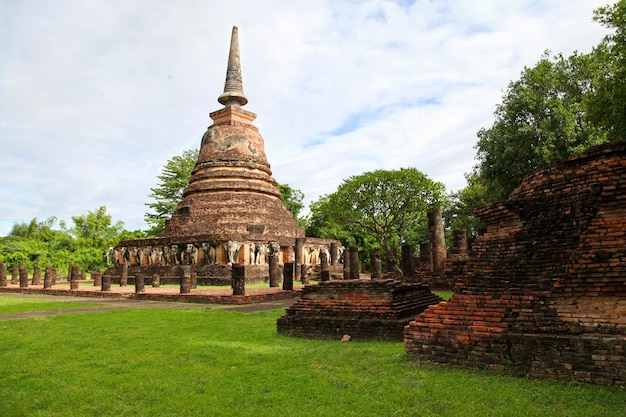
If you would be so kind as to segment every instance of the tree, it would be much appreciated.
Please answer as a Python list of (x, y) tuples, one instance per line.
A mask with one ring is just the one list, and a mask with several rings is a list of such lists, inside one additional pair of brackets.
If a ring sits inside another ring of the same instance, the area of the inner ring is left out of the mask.
[(592, 53), (594, 58), (595, 70), (594, 89), (588, 100), (589, 119), (594, 123), (603, 128), (607, 133), (609, 141), (618, 141), (626, 139), (626, 82), (626, 0), (620, 0), (612, 6), (600, 7), (594, 13), (593, 20), (615, 31), (605, 37)]
[(590, 54), (574, 54), (566, 59), (560, 54), (552, 58), (546, 53), (534, 67), (524, 69), (519, 80), (509, 84), (502, 101), (496, 108), (494, 125), (487, 129), (482, 129), (478, 132), (477, 155), (478, 163), (474, 170), (475, 174), (485, 186), (485, 196), (488, 201), (504, 199), (518, 185), (521, 178), (532, 172), (586, 151), (590, 146), (608, 141), (626, 140), (626, 43), (626, 0), (620, 0), (615, 5), (598, 8), (592, 19), (613, 30)]
[(185, 150), (182, 155), (177, 155), (168, 160), (162, 169), (161, 174), (157, 177), (160, 182), (155, 188), (151, 188), (152, 193), (148, 196), (156, 201), (145, 204), (152, 209), (154, 213), (149, 212), (145, 214), (144, 218), (147, 223), (152, 225), (149, 234), (155, 236), (157, 235), (164, 229), (166, 220), (168, 220), (174, 212), (178, 203), (182, 200), (184, 188), (188, 185), (191, 174), (198, 158), (199, 151), (196, 149)]
[[(389, 265), (399, 277), (403, 275), (398, 263), (398, 256), (401, 244), (406, 242), (409, 235), (419, 227), (426, 225), (426, 215), (429, 210), (443, 203), (445, 189), (443, 184), (433, 181), (415, 168), (402, 168), (398, 170), (377, 170), (350, 177), (339, 186), (336, 192), (322, 198), (311, 206), (312, 215), (309, 219), (309, 230), (316, 227), (318, 231), (333, 231), (336, 235), (350, 233), (357, 238), (372, 237), (386, 253)], [(327, 222), (326, 228), (321, 224), (320, 220)]]
[(299, 215), (300, 211), (304, 208), (304, 204), (302, 202), (304, 198), (304, 194), (300, 190), (291, 188), (288, 184), (277, 184), (277, 187), (280, 193), (280, 199), (285, 203), (286, 207), (292, 214), (295, 219), (299, 219)]
[(113, 224), (111, 216), (106, 213), (106, 207), (102, 206), (94, 211), (88, 211), (88, 213), (78, 216), (71, 216), (75, 226), (69, 230), (71, 234), (77, 238), (79, 245), (100, 248), (105, 248), (116, 240), (123, 230), (123, 222), (119, 221)]
[(489, 201), (504, 199), (519, 184), (519, 180), (525, 175), (582, 152), (590, 146), (605, 141), (606, 136), (601, 129), (586, 119), (586, 97), (592, 89), (593, 80), (592, 71), (593, 67), (588, 56), (575, 54), (566, 60), (561, 54), (550, 59), (547, 52), (534, 67), (523, 69), (520, 80), (510, 83), (501, 103), (496, 108), (494, 124), (488, 129), (480, 129), (476, 146), (478, 163), (474, 172), (486, 187), (486, 196)]
[(466, 174), (467, 186), (461, 190), (451, 193), (449, 200), (443, 209), (443, 216), (446, 229), (463, 229), (467, 231), (468, 238), (474, 238), (478, 236), (480, 230), (485, 226), (474, 217), (473, 212), (476, 208), (482, 207), (488, 203), (486, 199), (486, 187), (475, 174)]

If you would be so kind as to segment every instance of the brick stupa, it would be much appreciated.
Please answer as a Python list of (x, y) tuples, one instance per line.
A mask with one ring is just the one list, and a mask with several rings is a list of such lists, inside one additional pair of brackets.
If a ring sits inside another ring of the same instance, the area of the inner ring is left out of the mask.
[(257, 114), (241, 109), (248, 101), (244, 94), (241, 72), (238, 36), (238, 28), (233, 27), (225, 86), (217, 101), (226, 107), (210, 114), (213, 123), (203, 136), (198, 159), (187, 187), (184, 191), (182, 200), (160, 236), (166, 238), (199, 235), (207, 235), (219, 241), (240, 241), (271, 240), (282, 242), (304, 236), (304, 231), (283, 204), (264, 151), (264, 141), (257, 128), (252, 123)]

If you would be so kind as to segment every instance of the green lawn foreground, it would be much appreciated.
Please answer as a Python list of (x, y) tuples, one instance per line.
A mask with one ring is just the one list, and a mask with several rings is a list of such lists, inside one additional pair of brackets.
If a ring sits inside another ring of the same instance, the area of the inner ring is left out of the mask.
[(95, 307), (105, 305), (98, 303), (63, 301), (56, 301), (48, 299), (22, 298), (13, 298), (0, 295), (0, 316), (6, 314), (16, 314), (23, 313), (60, 310)]
[(276, 333), (276, 319), (285, 311), (281, 309), (248, 314), (209, 308), (205, 309), (144, 309), (70, 314), (51, 317), (0, 321), (0, 416), (364, 416), (626, 416), (626, 392), (615, 387), (604, 387), (546, 380), (532, 380), (506, 375), (432, 364), (404, 354), (402, 342), (349, 342), (310, 340), (286, 337)]

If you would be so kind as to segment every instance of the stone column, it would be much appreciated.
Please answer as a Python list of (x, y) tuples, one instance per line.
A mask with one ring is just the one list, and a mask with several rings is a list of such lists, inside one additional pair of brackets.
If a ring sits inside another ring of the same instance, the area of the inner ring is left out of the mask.
[(233, 296), (245, 296), (245, 265), (237, 263), (232, 265), (232, 280)]
[(182, 294), (191, 293), (191, 271), (189, 266), (178, 266), (180, 281), (180, 293)]
[(85, 281), (86, 279), (86, 272), (83, 268), (80, 272), (80, 280)]
[(343, 265), (343, 279), (345, 280), (349, 280), (350, 278), (350, 256), (349, 252), (345, 252), (344, 254)]
[(295, 263), (291, 262), (284, 263), (283, 274), (283, 290), (293, 290), (294, 286), (293, 281), (294, 283), (294, 269), (297, 269)]
[(425, 242), (420, 245), (420, 263), (422, 270), (430, 272), (432, 269), (432, 259), (431, 242)]
[(52, 267), (52, 271), (51, 269), (52, 275), (52, 285), (56, 285), (57, 281), (58, 273), (56, 268)]
[(0, 287), (5, 287), (8, 285), (7, 278), (7, 264), (5, 263), (0, 263)]
[(381, 261), (380, 252), (379, 251), (375, 251), (370, 254), (371, 275), (371, 279), (378, 279), (382, 278), (382, 265)]
[(322, 270), (321, 273), (320, 280), (323, 282), (330, 281), (330, 270), (326, 269), (328, 270)]
[(102, 276), (102, 272), (99, 270), (97, 270), (97, 271), (91, 274), (92, 280), (93, 278), (94, 287), (99, 287), (101, 286)]
[(19, 284), (19, 269), (15, 267), (12, 269), (12, 273), (11, 284), (15, 285), (18, 284)]
[(19, 269), (19, 278), (20, 288), (26, 288), (29, 286), (28, 279), (28, 269), (23, 266), (22, 265)]
[(279, 287), (280, 283), (279, 258), (278, 260), (279, 254), (277, 253), (272, 253), (269, 257), (269, 277), (270, 287)]
[(120, 286), (121, 287), (125, 287), (127, 286), (128, 274), (128, 264), (125, 262), (121, 264)]
[(73, 264), (70, 268), (70, 274), (69, 278), (70, 282), (70, 289), (73, 290), (78, 290), (79, 286), (79, 271), (78, 266), (74, 265)]
[(190, 288), (193, 289), (197, 289), (197, 284), (198, 280), (197, 277), (197, 273), (193, 272), (192, 271), (190, 278)]
[(467, 231), (464, 229), (454, 229), (453, 232), (453, 246), (452, 253), (462, 257), (467, 256), (468, 252), (467, 235)]
[(432, 258), (433, 270), (438, 272), (443, 271), (445, 260), (447, 255), (441, 208), (437, 208), (428, 213), (428, 219), (429, 237), (432, 247)]
[(360, 279), (360, 272), (359, 267), (360, 267), (358, 251), (358, 246), (350, 246), (349, 250), (350, 252), (349, 257), (350, 255), (350, 279)]
[(155, 288), (159, 288), (160, 286), (160, 276), (157, 274), (153, 274), (152, 277), (152, 287)]
[(135, 276), (135, 294), (144, 293), (145, 293), (145, 279), (144, 274), (140, 273), (136, 273)]
[(44, 276), (44, 281), (43, 285), (44, 289), (48, 289), (52, 287), (53, 280), (52, 282), (53, 274), (53, 268), (50, 266), (46, 266)]
[(338, 262), (338, 244), (335, 242), (331, 242), (330, 247), (330, 260), (328, 260), (332, 266), (336, 265)]
[(308, 270), (308, 266), (304, 264), (302, 264), (301, 267), (301, 280), (302, 284), (309, 284)]
[(101, 287), (101, 291), (110, 291), (111, 289), (111, 275), (107, 274), (104, 274), (102, 278)]
[(402, 271), (405, 277), (408, 277), (414, 274), (415, 265), (414, 264), (414, 259), (413, 255), (414, 249), (413, 245), (407, 244), (402, 244), (402, 252), (401, 265)]
[(301, 279), (301, 266), (303, 263), (302, 259), (303, 257), (303, 252), (304, 238), (296, 238), (295, 241), (295, 280), (297, 281)]
[(39, 266), (34, 266), (32, 281), (32, 285), (40, 285), (42, 284), (41, 279), (41, 270)]
[(322, 271), (330, 269), (329, 268), (328, 257), (327, 253), (323, 252), (321, 252), (320, 255), (320, 266)]

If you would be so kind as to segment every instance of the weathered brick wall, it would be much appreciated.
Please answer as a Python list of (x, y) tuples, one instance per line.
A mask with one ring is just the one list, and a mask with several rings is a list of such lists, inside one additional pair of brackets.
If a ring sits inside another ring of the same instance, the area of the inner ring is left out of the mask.
[(301, 298), (293, 305), (287, 309), (286, 314), (277, 320), (277, 332), (302, 337), (337, 339), (348, 333), (354, 340), (402, 340), (404, 326), (429, 305), (440, 302), (441, 298), (431, 293), (427, 286), (419, 284), (405, 284), (389, 279), (384, 280), (354, 280), (328, 281), (304, 287)]
[(471, 365), (499, 369), (509, 366), (529, 376), (575, 379), (604, 384), (626, 385), (626, 142), (593, 148), (586, 154), (528, 176), (506, 201), (491, 204), (475, 213), (487, 226), (487, 232), (477, 240), (456, 294), (449, 302), (431, 307), (405, 328), (405, 351), (420, 353), (436, 361)]

